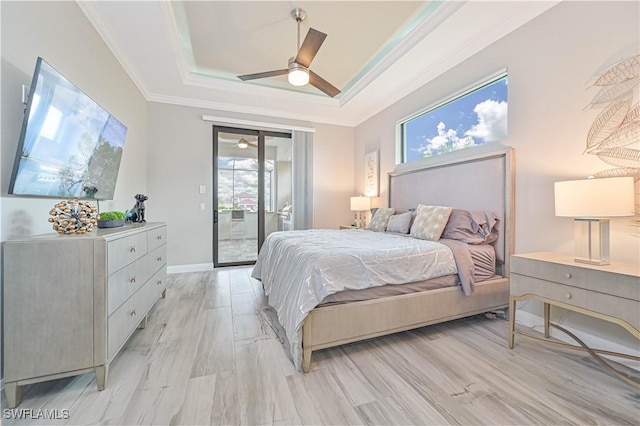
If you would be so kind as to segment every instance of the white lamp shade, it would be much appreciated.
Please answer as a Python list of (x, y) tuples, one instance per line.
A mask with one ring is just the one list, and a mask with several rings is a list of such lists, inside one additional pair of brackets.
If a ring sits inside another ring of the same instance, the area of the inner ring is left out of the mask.
[(365, 196), (356, 196), (350, 198), (350, 210), (353, 211), (365, 211), (370, 209), (370, 198)]
[(554, 183), (555, 201), (555, 215), (564, 217), (585, 218), (597, 218), (623, 216), (632, 216), (634, 211), (634, 183), (632, 177), (617, 177), (613, 178), (591, 179), (558, 182)]

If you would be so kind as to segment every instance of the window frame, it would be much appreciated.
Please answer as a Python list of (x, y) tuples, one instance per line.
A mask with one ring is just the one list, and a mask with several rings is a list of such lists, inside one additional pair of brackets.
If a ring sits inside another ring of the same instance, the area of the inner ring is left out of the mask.
[[(453, 102), (473, 92), (496, 82), (501, 79), (506, 77), (508, 82), (508, 69), (504, 68), (468, 85), (446, 97), (428, 105), (413, 113), (397, 121), (396, 122), (396, 164), (410, 163), (418, 160), (407, 161), (406, 134), (406, 124), (415, 119)], [(457, 151), (467, 149), (463, 148)]]

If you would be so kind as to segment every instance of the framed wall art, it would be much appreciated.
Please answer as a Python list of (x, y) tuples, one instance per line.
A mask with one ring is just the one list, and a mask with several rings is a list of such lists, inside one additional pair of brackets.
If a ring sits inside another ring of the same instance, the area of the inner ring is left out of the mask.
[(365, 155), (365, 176), (364, 195), (370, 197), (375, 197), (379, 196), (379, 150), (375, 150), (370, 152)]

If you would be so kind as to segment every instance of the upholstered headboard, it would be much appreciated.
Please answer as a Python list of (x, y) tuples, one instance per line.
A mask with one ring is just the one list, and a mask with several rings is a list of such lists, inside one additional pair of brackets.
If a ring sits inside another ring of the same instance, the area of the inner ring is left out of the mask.
[(514, 247), (514, 161), (512, 148), (502, 146), (498, 149), (490, 150), (483, 146), (445, 155), (444, 158), (429, 158), (419, 162), (402, 164), (389, 174), (389, 206), (401, 209), (414, 208), (419, 204), (447, 206), (468, 210), (484, 210), (494, 212), (500, 218), (498, 240), (493, 243), (499, 263), (499, 271), (502, 276), (508, 277), (509, 269), (509, 259)]

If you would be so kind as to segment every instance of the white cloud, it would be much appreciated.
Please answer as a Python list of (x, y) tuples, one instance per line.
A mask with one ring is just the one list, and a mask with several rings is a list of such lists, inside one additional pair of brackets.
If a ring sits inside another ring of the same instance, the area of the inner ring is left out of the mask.
[(479, 138), (484, 140), (484, 142), (492, 142), (501, 141), (505, 139), (507, 135), (507, 101), (498, 102), (490, 99), (480, 103), (475, 106), (474, 111), (478, 117), (478, 123), (465, 132), (465, 135)]
[(467, 146), (472, 145), (474, 142), (472, 137), (468, 136), (461, 138), (457, 135), (457, 131), (452, 128), (447, 130), (445, 122), (438, 122), (437, 129), (438, 135), (430, 139), (426, 139), (426, 146), (422, 147), (421, 151), (433, 152), (444, 149), (447, 150), (455, 150)]

